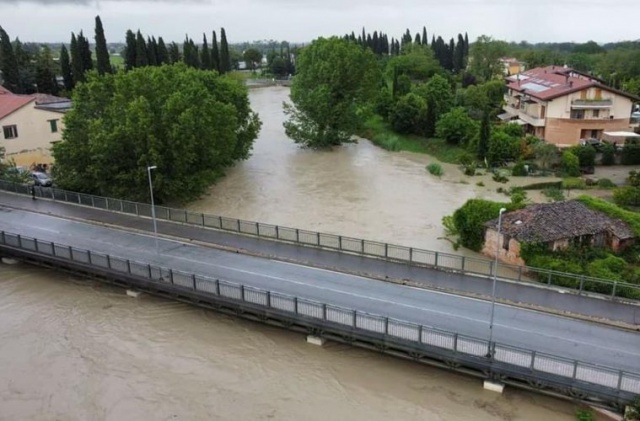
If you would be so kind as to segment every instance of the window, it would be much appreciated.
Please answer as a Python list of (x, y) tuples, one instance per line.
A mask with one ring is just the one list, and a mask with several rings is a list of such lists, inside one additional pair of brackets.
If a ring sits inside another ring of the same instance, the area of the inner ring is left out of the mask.
[(596, 109), (594, 110), (593, 111), (593, 118), (599, 118), (600, 116), (600, 110)]
[(18, 137), (17, 125), (11, 125), (9, 126), (3, 126), (4, 138), (7, 139), (13, 139)]
[(572, 110), (571, 113), (571, 119), (584, 119), (584, 114), (585, 114), (584, 110)]
[(58, 119), (54, 119), (52, 120), (48, 120), (50, 125), (51, 133), (57, 133), (58, 131)]

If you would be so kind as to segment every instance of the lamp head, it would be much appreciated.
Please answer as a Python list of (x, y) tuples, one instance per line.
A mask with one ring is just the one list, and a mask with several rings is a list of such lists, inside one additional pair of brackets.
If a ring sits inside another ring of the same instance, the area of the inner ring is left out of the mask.
[(503, 214), (502, 213), (506, 212), (507, 209), (506, 208), (502, 208), (499, 210), (499, 214)]
[(157, 166), (153, 165), (155, 166), (150, 166), (149, 165), (148, 170), (153, 170), (157, 168)]

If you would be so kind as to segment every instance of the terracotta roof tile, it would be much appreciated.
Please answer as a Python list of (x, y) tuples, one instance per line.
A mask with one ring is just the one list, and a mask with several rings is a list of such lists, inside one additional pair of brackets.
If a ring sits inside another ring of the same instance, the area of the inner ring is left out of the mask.
[[(503, 214), (501, 232), (519, 241), (530, 242), (548, 242), (587, 235), (591, 235), (607, 231), (621, 239), (629, 239), (634, 237), (634, 233), (623, 221), (612, 218), (601, 212), (590, 209), (580, 202), (574, 200), (569, 201), (530, 205), (523, 209)], [(498, 218), (486, 223), (486, 227), (497, 229)]]
[(35, 100), (35, 98), (30, 96), (15, 95), (10, 93), (8, 94), (0, 94), (0, 120), (29, 103)]

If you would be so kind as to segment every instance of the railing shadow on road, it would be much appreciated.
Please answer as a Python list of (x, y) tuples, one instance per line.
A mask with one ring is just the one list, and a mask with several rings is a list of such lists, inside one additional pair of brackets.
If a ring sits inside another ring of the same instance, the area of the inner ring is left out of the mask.
[(410, 350), (413, 359), (425, 357), (439, 359), (453, 369), (466, 366), (485, 372), (488, 377), (506, 381), (510, 378), (525, 381), (534, 388), (552, 388), (562, 394), (582, 400), (594, 398), (616, 405), (629, 404), (640, 392), (640, 373), (634, 373), (503, 344), (418, 324), (263, 289), (148, 264), (133, 260), (24, 236), (0, 230), (0, 249), (6, 252), (21, 251), (44, 260), (51, 259), (72, 262), (87, 272), (121, 274), (132, 279), (142, 279), (153, 284), (160, 290), (164, 287), (175, 294), (176, 289), (224, 299), (258, 308), (269, 310), (269, 317), (277, 319), (279, 315), (313, 321), (316, 331), (369, 340), (382, 350), (386, 347)]
[[(155, 215), (157, 219), (248, 235), (307, 246), (373, 257), (380, 259), (428, 267), (439, 270), (489, 278), (493, 277), (496, 265), (494, 260), (463, 256), (349, 237), (238, 219), (159, 206), (155, 206)], [(559, 286), (581, 294), (587, 292), (611, 299), (640, 300), (640, 285), (545, 269), (501, 263), (498, 266), (498, 279), (529, 283), (528, 278), (537, 280), (536, 284), (546, 286)], [(35, 192), (37, 197), (49, 199), (142, 217), (152, 217), (151, 205), (147, 204), (68, 191), (56, 188), (37, 188)], [(0, 180), (0, 190), (26, 195), (31, 194), (30, 187), (26, 185)]]

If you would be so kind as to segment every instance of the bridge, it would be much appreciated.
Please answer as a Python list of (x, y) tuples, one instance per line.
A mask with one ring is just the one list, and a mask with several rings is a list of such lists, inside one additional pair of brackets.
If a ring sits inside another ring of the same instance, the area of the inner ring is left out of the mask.
[[(37, 263), (63, 268), (125, 286), (213, 308), (322, 337), (362, 346), (509, 384), (572, 397), (600, 405), (620, 408), (640, 393), (639, 352), (640, 339), (634, 332), (512, 306), (497, 305), (494, 342), (487, 342), (490, 303), (440, 291), (405, 286), (389, 282), (375, 282), (363, 276), (272, 259), (229, 250), (229, 244), (220, 249), (178, 238), (160, 238), (156, 249), (154, 238), (141, 232), (94, 225), (101, 215), (111, 224), (128, 217), (130, 225), (148, 226), (150, 222), (135, 216), (45, 200), (32, 200), (21, 195), (1, 194), (0, 247), (2, 253)], [(535, 288), (543, 293), (580, 300), (596, 314), (620, 305), (623, 309), (618, 318), (627, 318), (637, 306)], [(167, 223), (159, 229), (164, 235), (168, 228), (199, 231), (204, 237), (213, 237), (221, 232), (183, 224)], [(324, 250), (304, 248), (302, 252), (323, 258)], [(400, 266), (419, 275), (427, 268)], [(367, 258), (370, 263), (398, 264)], [(439, 272), (445, 279), (456, 274)], [(92, 225), (80, 219), (94, 219)]]

